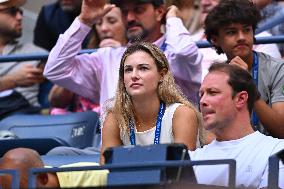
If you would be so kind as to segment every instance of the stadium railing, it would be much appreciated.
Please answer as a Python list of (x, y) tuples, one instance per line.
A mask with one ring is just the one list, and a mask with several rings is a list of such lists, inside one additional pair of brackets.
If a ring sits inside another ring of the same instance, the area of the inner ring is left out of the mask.
[[(33, 168), (29, 170), (28, 183), (29, 188), (36, 188), (36, 175), (41, 173), (54, 172), (82, 171), (93, 170), (105, 170), (107, 169), (111, 171), (114, 170), (133, 170), (137, 171), (138, 170), (161, 169), (167, 167), (191, 167), (195, 165), (209, 165), (224, 164), (228, 164), (229, 168), (229, 174), (228, 172), (229, 177), (228, 188), (235, 188), (236, 182), (236, 164), (235, 160), (229, 159), (222, 159), (220, 160), (204, 160), (200, 161), (182, 160), (158, 161), (150, 162), (128, 163), (123, 163), (109, 164), (102, 166), (90, 166), (76, 167), (54, 168)], [(273, 155), (269, 159), (269, 165), (268, 188), (271, 189), (278, 188), (279, 174), (279, 162), (280, 160), (284, 161), (284, 148), (283, 150)], [(15, 189), (19, 188), (19, 173), (15, 170), (0, 170), (0, 176), (7, 174), (12, 176), (12, 185)], [(183, 177), (178, 177), (182, 179), (174, 181), (173, 183), (190, 183)], [(84, 155), (76, 157), (83, 158), (84, 160)], [(163, 183), (156, 183), (159, 184), (167, 184), (167, 182)], [(92, 156), (88, 156), (87, 159), (92, 158)], [(103, 188), (108, 188), (107, 186)], [(143, 186), (143, 183), (140, 184)]]
[[(36, 175), (41, 173), (54, 172), (61, 172), (76, 171), (99, 170), (121, 170), (125, 169), (130, 170), (136, 170), (159, 169), (167, 167), (191, 167), (195, 165), (209, 165), (224, 164), (228, 164), (229, 166), (229, 188), (234, 188), (235, 186), (236, 164), (235, 160), (229, 159), (223, 159), (221, 160), (206, 160), (198, 161), (180, 160), (176, 160), (156, 162), (126, 163), (116, 164), (112, 164), (101, 166), (91, 166), (77, 167), (55, 168), (33, 168), (29, 170), (29, 188), (35, 188)], [(165, 183), (155, 183), (158, 184), (167, 184)], [(141, 183), (142, 186), (145, 183)]]
[[(3, 62), (11, 62), (20, 61), (39, 60), (47, 60), (48, 56), (48, 53), (38, 53), (36, 54), (25, 54), (19, 55), (21, 54), (16, 55), (12, 55), (0, 56), (0, 63)], [(284, 43), (284, 35), (280, 35), (278, 36), (257, 37), (255, 43), (256, 44), (260, 44), (279, 43)], [(212, 46), (209, 42), (204, 40), (205, 41), (197, 41), (196, 44), (199, 48), (205, 48), (212, 47)], [(92, 53), (98, 50), (96, 49), (84, 49), (79, 52), (79, 54), (88, 53)]]

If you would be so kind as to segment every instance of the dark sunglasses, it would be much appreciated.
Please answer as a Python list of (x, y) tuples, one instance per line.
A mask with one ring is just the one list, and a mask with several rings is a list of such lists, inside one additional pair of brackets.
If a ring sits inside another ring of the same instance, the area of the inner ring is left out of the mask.
[(18, 12), (22, 15), (23, 15), (23, 10), (21, 8), (15, 7), (9, 7), (11, 8), (0, 9), (0, 12), (3, 12), (12, 16), (16, 16)]

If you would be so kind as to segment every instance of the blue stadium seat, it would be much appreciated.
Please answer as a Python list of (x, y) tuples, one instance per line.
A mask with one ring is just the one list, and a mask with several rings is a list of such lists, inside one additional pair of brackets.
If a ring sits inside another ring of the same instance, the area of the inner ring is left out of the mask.
[(93, 136), (99, 131), (99, 123), (98, 114), (94, 112), (82, 112), (78, 113), (72, 113), (64, 115), (53, 115), (55, 116), (47, 115), (16, 115), (3, 119), (0, 123), (0, 130), (7, 130), (13, 132), (17, 137), (21, 139), (30, 138), (53, 138), (55, 137), (62, 140), (66, 142), (67, 145), (78, 148), (83, 148), (93, 146), (94, 140), (98, 138)]
[(38, 99), (39, 103), (41, 106), (41, 108), (49, 108), (50, 106), (48, 98), (49, 93), (53, 85), (52, 81), (46, 80), (44, 82), (40, 84), (39, 89)]
[[(105, 163), (106, 164), (118, 165), (122, 163), (142, 163), (166, 162), (172, 160), (190, 160), (187, 148), (184, 144), (158, 144), (160, 145), (136, 146), (125, 146), (115, 147), (109, 148), (104, 151)], [(179, 173), (181, 173), (182, 177), (186, 177), (190, 182), (195, 183), (197, 182), (192, 167), (187, 168), (152, 168), (142, 169), (136, 168), (135, 170), (131, 169), (125, 169), (111, 170), (108, 176), (107, 184), (111, 186), (119, 185), (142, 184), (158, 184), (167, 182), (171, 182), (179, 178)]]

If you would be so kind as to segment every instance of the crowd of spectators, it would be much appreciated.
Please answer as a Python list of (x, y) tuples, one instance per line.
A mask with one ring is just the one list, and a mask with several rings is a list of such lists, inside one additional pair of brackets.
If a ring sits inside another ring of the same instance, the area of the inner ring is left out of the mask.
[[(27, 0), (2, 0), (0, 4), (0, 54), (5, 55), (49, 52), (48, 61), (24, 61), (0, 63), (0, 120), (15, 114), (39, 114), (42, 108), (39, 103), (38, 96), (42, 83), (47, 81), (54, 86), (48, 93), (50, 115), (73, 112), (94, 111), (101, 115), (102, 136), (100, 164), (104, 164), (103, 152), (110, 147), (167, 143), (185, 143), (193, 160), (216, 159), (235, 159), (237, 163), (236, 187), (263, 188), (268, 186), (268, 170), (267, 165), (269, 156), (284, 149), (284, 62), (282, 58), (284, 53), (282, 44), (262, 44), (254, 45), (255, 38), (279, 35), (283, 34), (283, 23), (256, 34), (257, 25), (264, 25), (272, 17), (284, 11), (283, 1), (264, 0), (109, 0), (107, 5), (105, 0), (59, 0), (41, 8), (35, 27), (33, 43), (21, 44), (17, 39), (21, 36), (23, 12), (22, 7)], [(22, 182), (21, 187), (26, 188), (27, 168), (44, 166), (37, 153), (28, 149), (16, 149), (8, 152), (0, 161), (0, 169), (20, 167)], [(227, 168), (223, 166), (194, 167), (197, 183), (223, 186), (227, 186)], [(75, 181), (77, 176), (51, 173), (37, 176), (38, 187), (66, 187), (66, 177), (72, 177)], [(82, 172), (80, 184), (71, 186), (105, 185), (107, 171)], [(79, 149), (71, 147), (59, 147), (51, 150), (47, 155), (81, 155), (97, 153), (97, 149), (91, 146), (85, 149)], [(207, 40), (213, 47), (198, 48), (195, 41)], [(284, 164), (280, 163), (280, 179), (279, 186), (284, 188)], [(0, 176), (0, 182), (4, 188), (11, 182), (9, 177)], [(84, 185), (87, 174), (96, 175), (98, 179)], [(96, 48), (96, 52), (79, 54), (84, 48)], [(34, 163), (21, 166), (25, 161)], [(23, 154), (23, 158), (18, 158), (18, 154)]]

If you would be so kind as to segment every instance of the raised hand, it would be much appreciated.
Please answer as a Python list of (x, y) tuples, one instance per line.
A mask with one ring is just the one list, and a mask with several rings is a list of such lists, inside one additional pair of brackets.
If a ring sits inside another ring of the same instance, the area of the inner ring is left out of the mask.
[(81, 10), (81, 12), (79, 16), (80, 21), (89, 26), (92, 27), (95, 22), (109, 12), (115, 5), (106, 4), (106, 0), (83, 0)]
[(232, 59), (229, 63), (229, 64), (236, 65), (246, 70), (247, 71), (248, 71), (248, 67), (247, 63), (242, 60), (239, 56), (236, 56), (236, 57)]
[(178, 7), (174, 5), (172, 5), (167, 8), (166, 18), (174, 17), (178, 17), (181, 18), (180, 13), (180, 11)]
[(119, 41), (109, 38), (108, 39), (104, 39), (100, 42), (99, 46), (100, 48), (105, 47), (121, 47), (121, 43)]

